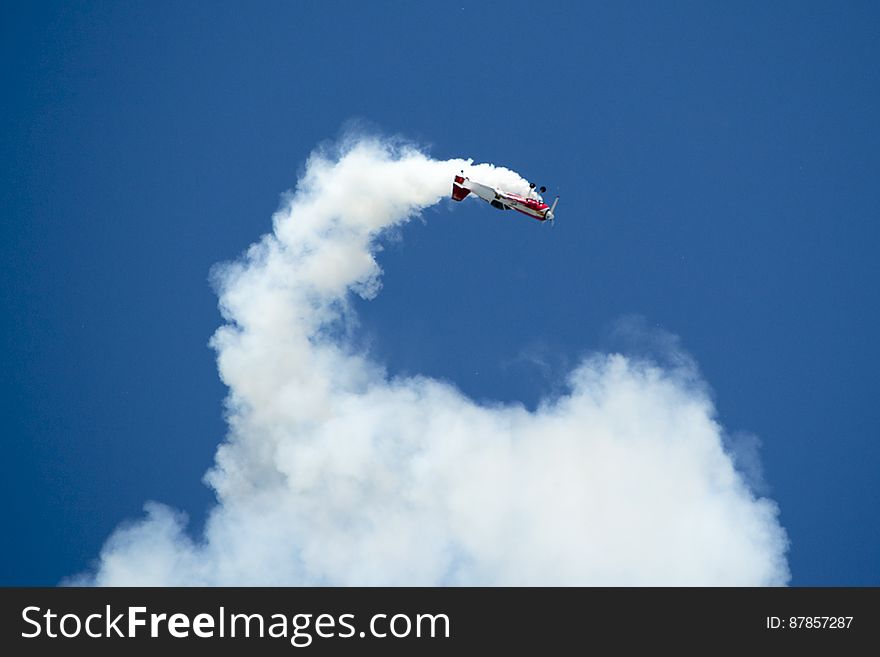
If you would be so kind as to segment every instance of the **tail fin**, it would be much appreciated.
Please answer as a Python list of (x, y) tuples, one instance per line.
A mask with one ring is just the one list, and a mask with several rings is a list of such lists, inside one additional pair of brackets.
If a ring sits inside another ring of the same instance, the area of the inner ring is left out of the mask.
[(462, 201), (470, 192), (470, 190), (463, 186), (465, 179), (462, 175), (456, 175), (454, 179), (452, 190), (452, 199), (455, 201)]

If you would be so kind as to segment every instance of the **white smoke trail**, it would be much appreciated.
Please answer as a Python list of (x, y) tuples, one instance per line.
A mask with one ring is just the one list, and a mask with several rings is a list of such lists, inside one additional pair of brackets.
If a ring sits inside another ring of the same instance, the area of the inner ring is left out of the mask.
[(219, 498), (199, 539), (187, 537), (184, 517), (159, 504), (147, 504), (147, 518), (118, 530), (105, 544), (96, 570), (78, 581), (100, 585), (424, 585), (447, 584), (500, 585), (775, 585), (787, 583), (786, 540), (773, 501), (755, 497), (733, 466), (704, 386), (687, 358), (668, 368), (616, 354), (591, 356), (570, 374), (568, 393), (529, 412), (519, 405), (480, 406), (450, 385), (423, 377), (389, 378), (379, 365), (353, 350), (348, 335), (351, 290), (368, 298), (378, 293), (380, 270), (373, 256), (377, 236), (449, 195), (453, 173), (465, 167), (475, 179), (525, 192), (527, 183), (513, 171), (463, 160), (435, 161), (415, 150), (372, 139), (353, 140), (334, 153), (313, 153), (293, 195), (274, 217), (274, 231), (249, 249), (244, 258), (217, 271), (221, 310), (227, 322), (213, 337), (221, 377), (230, 389), (227, 405), (229, 434), (206, 478)]

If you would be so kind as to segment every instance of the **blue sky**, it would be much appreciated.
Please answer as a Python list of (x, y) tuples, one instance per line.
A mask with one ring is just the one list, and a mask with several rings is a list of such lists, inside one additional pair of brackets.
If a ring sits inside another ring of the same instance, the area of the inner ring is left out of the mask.
[(251, 8), (239, 3), (30, 4), (9, 10), (0, 43), (6, 101), (3, 105), (0, 324), (4, 363), (0, 423), (5, 438), (2, 584), (51, 585), (87, 567), (118, 523), (140, 516), (145, 499), (160, 499), (201, 522), (214, 497), (201, 481), (226, 430), (222, 415), (223, 387), (207, 342), (221, 320), (207, 275), (212, 265), (235, 257), (261, 234), (314, 147), (357, 119), (380, 133), (413, 139), (437, 158), (466, 157), (510, 167), (561, 196), (555, 229), (474, 204), (432, 208), (381, 253), (385, 288), (376, 300), (358, 305), (363, 339), (391, 372), (420, 372), (452, 381), (475, 399), (534, 402), (585, 352), (636, 348), (614, 337), (614, 325), (629, 315), (679, 337), (713, 390), (720, 421), (729, 431), (758, 435), (767, 491), (781, 508), (793, 585), (877, 585), (880, 533), (876, 386), (878, 295), (878, 8), (872, 3), (336, 3), (263, 3)]

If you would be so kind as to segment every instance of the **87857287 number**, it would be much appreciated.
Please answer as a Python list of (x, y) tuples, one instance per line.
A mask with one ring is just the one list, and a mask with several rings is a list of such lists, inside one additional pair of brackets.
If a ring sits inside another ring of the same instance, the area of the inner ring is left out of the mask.
[(852, 616), (793, 616), (788, 619), (788, 627), (791, 629), (848, 629), (851, 625), (853, 618)]

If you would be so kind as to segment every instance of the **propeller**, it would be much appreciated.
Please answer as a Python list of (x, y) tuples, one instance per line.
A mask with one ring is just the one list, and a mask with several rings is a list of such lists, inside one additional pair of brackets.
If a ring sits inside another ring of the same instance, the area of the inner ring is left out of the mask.
[(551, 207), (546, 211), (545, 215), (545, 219), (550, 222), (551, 226), (555, 226), (554, 219), (555, 221), (555, 209), (559, 199), (557, 195)]

